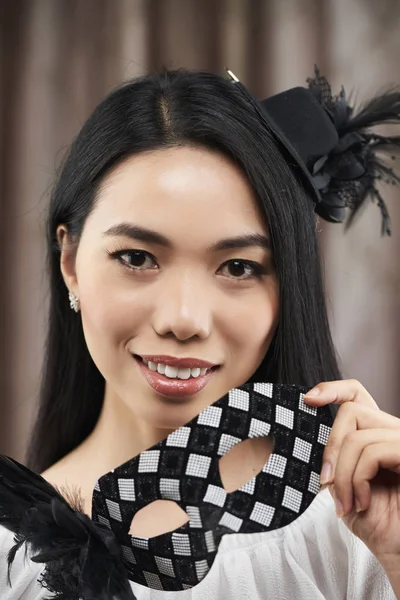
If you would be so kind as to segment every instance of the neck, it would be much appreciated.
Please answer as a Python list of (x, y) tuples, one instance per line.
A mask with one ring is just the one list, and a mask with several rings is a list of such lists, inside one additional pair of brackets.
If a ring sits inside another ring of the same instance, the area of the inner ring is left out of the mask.
[(163, 439), (169, 434), (170, 430), (151, 427), (136, 417), (132, 410), (117, 396), (106, 387), (105, 395), (101, 414), (93, 431), (81, 444), (70, 453), (44, 472), (42, 476), (52, 484), (79, 494), (85, 512), (90, 516), (93, 489), (98, 479), (102, 476)]
[(93, 431), (77, 450), (88, 464), (92, 464), (99, 477), (108, 472), (157, 443), (168, 435), (171, 431), (152, 427), (138, 418), (132, 410), (113, 392), (106, 385), (106, 390), (101, 414)]

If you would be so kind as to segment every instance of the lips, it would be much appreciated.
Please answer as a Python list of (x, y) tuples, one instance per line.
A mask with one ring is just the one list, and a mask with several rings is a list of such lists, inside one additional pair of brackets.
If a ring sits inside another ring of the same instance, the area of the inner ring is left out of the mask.
[[(217, 370), (218, 366), (208, 362), (197, 359), (179, 359), (167, 356), (155, 355), (150, 356), (146, 355), (141, 357), (133, 356), (141, 372), (147, 382), (157, 393), (170, 398), (187, 398), (192, 396), (204, 389)], [(150, 369), (143, 361), (142, 358), (147, 361), (162, 363), (180, 368), (205, 368), (209, 369), (206, 373), (195, 378), (185, 379), (173, 379)]]

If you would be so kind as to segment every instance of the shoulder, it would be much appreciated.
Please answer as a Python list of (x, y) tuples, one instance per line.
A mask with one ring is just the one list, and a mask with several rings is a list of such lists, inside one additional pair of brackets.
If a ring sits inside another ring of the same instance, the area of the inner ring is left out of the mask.
[(11, 586), (8, 583), (7, 578), (8, 564), (7, 559), (8, 553), (14, 545), (14, 533), (0, 525), (0, 596), (1, 600), (41, 600), (45, 598), (49, 598), (49, 593), (39, 584), (40, 575), (45, 565), (35, 563), (30, 560), (29, 556), (25, 556), (25, 549), (20, 549), (17, 553), (10, 572)]
[(276, 590), (283, 596), (323, 598), (330, 600), (345, 598), (356, 600), (367, 598), (378, 598), (382, 600), (394, 600), (393, 591), (382, 567), (363, 542), (353, 535), (336, 515), (333, 501), (328, 490), (320, 492), (308, 509), (289, 525), (277, 530), (249, 535), (243, 534), (225, 536), (220, 546), (220, 567), (230, 571), (234, 563), (248, 565), (247, 579), (251, 578), (257, 580), (265, 590), (272, 592)]

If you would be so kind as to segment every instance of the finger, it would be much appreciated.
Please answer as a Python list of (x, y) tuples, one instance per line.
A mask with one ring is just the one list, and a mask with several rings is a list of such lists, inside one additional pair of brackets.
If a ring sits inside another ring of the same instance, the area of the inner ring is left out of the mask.
[(385, 469), (399, 472), (400, 464), (400, 432), (398, 432), (396, 437), (394, 437), (389, 441), (384, 441), (366, 446), (363, 450), (354, 473), (353, 480), (354, 491), (357, 499), (357, 511), (368, 510), (371, 500), (371, 488), (370, 483), (377, 475), (380, 469)]
[(376, 429), (381, 429), (400, 430), (400, 419), (382, 411), (373, 409), (369, 407), (361, 405), (356, 405), (352, 402), (341, 405), (338, 411), (324, 452), (323, 465), (321, 472), (321, 486), (333, 481), (338, 455), (345, 437), (349, 434), (357, 430)]
[(334, 484), (337, 507), (337, 511), (342, 513), (340, 516), (346, 515), (353, 510), (353, 507), (358, 508), (360, 504), (360, 493), (363, 501), (363, 507), (368, 500), (368, 486), (365, 486), (363, 481), (358, 485), (359, 481), (356, 476), (358, 470), (360, 458), (367, 447), (374, 447), (382, 443), (386, 443), (400, 446), (400, 430), (376, 429), (367, 429), (353, 432), (347, 435), (344, 439), (338, 456), (334, 478)]
[(321, 406), (332, 403), (336, 403), (341, 404), (347, 402), (352, 402), (364, 405), (379, 411), (378, 406), (372, 397), (360, 382), (354, 379), (344, 380), (320, 383), (304, 395), (304, 400), (307, 404), (315, 406)]

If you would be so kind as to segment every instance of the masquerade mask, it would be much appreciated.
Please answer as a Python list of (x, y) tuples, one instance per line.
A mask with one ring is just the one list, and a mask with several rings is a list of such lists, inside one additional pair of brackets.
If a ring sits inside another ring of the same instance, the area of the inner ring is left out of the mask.
[[(264, 383), (255, 383), (240, 386), (203, 411), (189, 423), (170, 434), (167, 438), (101, 478), (94, 489), (92, 519), (112, 529), (122, 548), (128, 578), (148, 587), (163, 590), (182, 590), (196, 585), (205, 577), (215, 558), (223, 534), (260, 532), (280, 528), (290, 523), (306, 510), (320, 489), (319, 478), (324, 448), (328, 439), (333, 419), (330, 407), (314, 408), (304, 405), (303, 394), (306, 388)], [(261, 472), (236, 491), (229, 493), (224, 490), (219, 471), (219, 460), (242, 440), (273, 435), (275, 441), (274, 450)], [(134, 537), (129, 534), (132, 519), (141, 508), (159, 499), (175, 501), (187, 514), (190, 521), (174, 531), (151, 538)]]
[[(62, 600), (81, 597), (87, 600), (135, 600), (129, 580), (160, 590), (183, 590), (196, 585), (205, 577), (215, 558), (223, 534), (263, 532), (279, 528), (290, 523), (306, 510), (320, 489), (319, 476), (324, 451), (333, 421), (331, 407), (313, 408), (304, 404), (303, 395), (308, 388), (264, 383), (252, 383), (235, 388), (188, 423), (170, 434), (167, 438), (99, 479), (94, 490), (91, 520), (79, 506), (72, 505), (48, 482), (14, 460), (0, 455), (0, 524), (15, 532), (15, 545), (8, 554), (9, 568), (19, 548), (25, 544), (29, 547), (32, 562), (46, 563), (40, 579), (41, 585)], [(219, 471), (219, 460), (237, 444), (247, 439), (270, 436), (274, 436), (274, 449), (260, 473), (229, 494), (224, 490)], [(133, 517), (142, 508), (159, 499), (174, 501), (188, 514), (189, 521), (174, 531), (151, 538), (136, 537), (129, 534)]]

